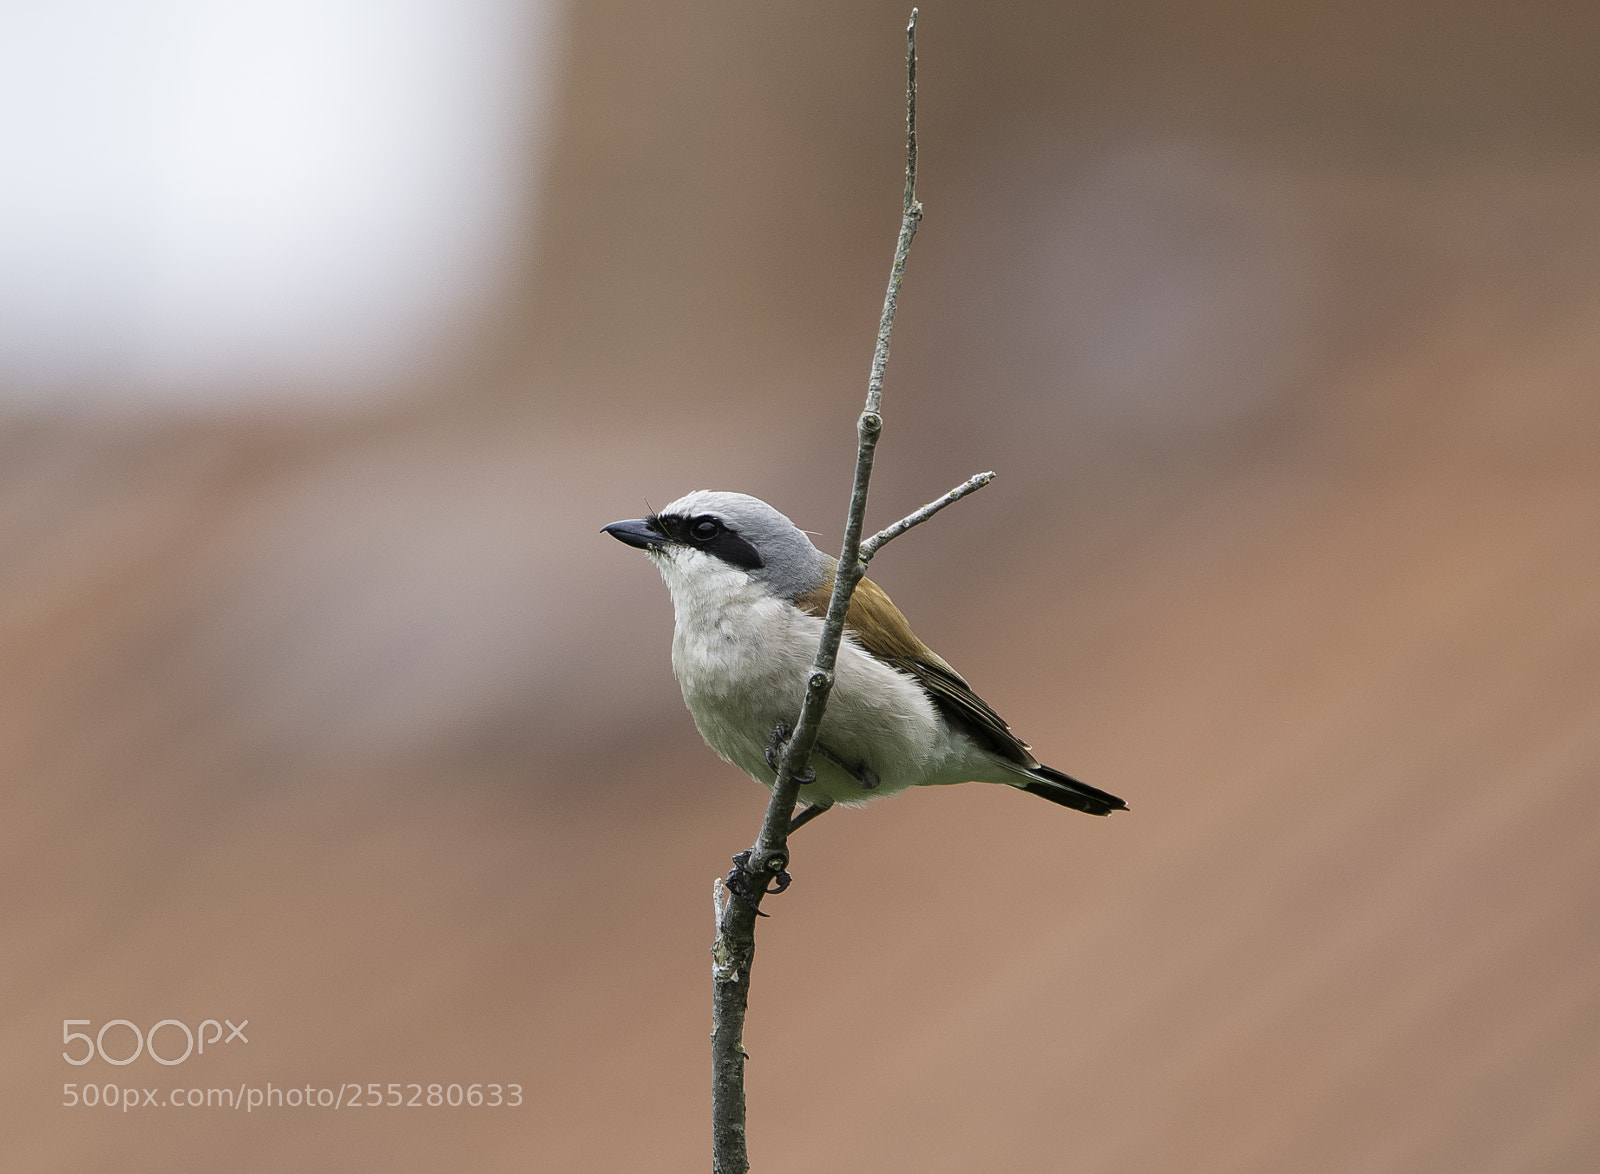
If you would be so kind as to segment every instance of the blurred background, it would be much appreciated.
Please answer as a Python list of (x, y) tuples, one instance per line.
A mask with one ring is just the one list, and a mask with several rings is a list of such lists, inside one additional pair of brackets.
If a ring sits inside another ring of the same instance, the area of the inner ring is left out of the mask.
[[(699, 743), (669, 671), (670, 604), (652, 567), (598, 529), (700, 486), (758, 493), (836, 548), (901, 191), (904, 4), (494, 0), (11, 1), (0, 5), (0, 1006), (2, 1165), (27, 1170), (704, 1170), (708, 1161), (710, 883), (754, 837), (766, 795)], [(920, 23), (923, 226), (907, 271), (869, 523), (885, 524), (983, 468), (1000, 480), (883, 554), (873, 575), (1046, 761), (1129, 799), (1130, 814), (1095, 821), (995, 787), (943, 788), (820, 820), (796, 840), (795, 885), (762, 924), (748, 1037), (752, 1160), (760, 1171), (1583, 1171), (1600, 1163), (1600, 151), (1600, 21), (1592, 4), (1339, 0), (1321, 4), (926, 3)], [(520, 1108), (63, 1108), (64, 1084), (182, 1089), (518, 1082)], [(173, 1066), (64, 1063), (61, 1021), (248, 1019), (247, 1038)]]

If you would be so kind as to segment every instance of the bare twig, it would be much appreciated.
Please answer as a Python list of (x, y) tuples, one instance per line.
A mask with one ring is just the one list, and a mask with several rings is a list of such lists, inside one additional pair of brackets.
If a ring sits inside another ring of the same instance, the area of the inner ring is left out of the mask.
[(948, 506), (988, 484), (995, 478), (996, 474), (991, 471), (976, 475), (939, 498), (861, 543), (860, 558), (863, 563), (868, 562), (883, 545), (900, 536), (910, 529), (928, 520)]
[[(923, 211), (916, 197), (916, 111), (915, 36), (917, 9), (913, 9), (907, 31), (907, 159), (902, 221), (880, 322), (864, 410), (858, 422), (858, 456), (843, 544), (819, 648), (811, 670), (801, 711), (779, 761), (770, 801), (756, 844), (738, 859), (735, 878), (741, 899), (730, 899), (720, 883), (716, 893), (717, 935), (714, 945), (713, 1112), (713, 1168), (716, 1174), (746, 1174), (749, 1168), (746, 1134), (743, 1031), (754, 950), (754, 924), (769, 882), (784, 872), (788, 862), (787, 833), (801, 782), (807, 770), (831, 687), (850, 599), (865, 569), (861, 536), (875, 448), (882, 428), (880, 409), (890, 339), (906, 258)], [(927, 516), (972, 489), (964, 488), (926, 509)], [(895, 535), (875, 535), (867, 557)], [(899, 534), (922, 519), (915, 516), (900, 525)]]

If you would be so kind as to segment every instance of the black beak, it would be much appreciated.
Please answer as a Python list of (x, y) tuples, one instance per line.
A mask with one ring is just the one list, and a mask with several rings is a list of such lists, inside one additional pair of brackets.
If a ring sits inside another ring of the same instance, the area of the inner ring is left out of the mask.
[(615, 522), (603, 527), (601, 531), (609, 534), (627, 545), (644, 550), (659, 550), (665, 545), (666, 539), (649, 519), (634, 519)]

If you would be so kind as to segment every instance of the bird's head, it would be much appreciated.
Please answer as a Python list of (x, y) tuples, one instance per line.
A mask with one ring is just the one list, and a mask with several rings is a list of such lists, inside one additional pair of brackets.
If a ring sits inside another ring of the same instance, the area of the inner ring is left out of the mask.
[(829, 560), (790, 519), (759, 498), (738, 492), (698, 490), (685, 495), (649, 517), (614, 522), (602, 530), (625, 544), (644, 550), (665, 570), (669, 564), (682, 573), (694, 574), (697, 569), (732, 568), (765, 585), (776, 596), (793, 599), (815, 588), (830, 572)]

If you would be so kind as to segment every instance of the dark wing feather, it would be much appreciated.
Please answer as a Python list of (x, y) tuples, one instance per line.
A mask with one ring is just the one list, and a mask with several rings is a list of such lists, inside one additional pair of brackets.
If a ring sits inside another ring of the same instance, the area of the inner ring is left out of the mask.
[[(1016, 737), (1002, 718), (970, 688), (963, 677), (915, 636), (902, 613), (875, 583), (863, 577), (853, 595), (846, 619), (846, 633), (869, 654), (916, 679), (945, 720), (991, 753), (1014, 763), (1034, 779), (1022, 789), (1061, 805), (1099, 816), (1127, 808), (1123, 800), (1038, 763), (1027, 744)], [(794, 600), (797, 607), (820, 619), (825, 616), (834, 583), (831, 569), (824, 583)]]
[(942, 658), (930, 653), (928, 658), (890, 657), (883, 658), (887, 663), (916, 678), (947, 722), (986, 749), (1026, 769), (1039, 766), (1028, 745), (1014, 735), (1007, 724)]
[[(862, 648), (884, 662), (916, 678), (947, 722), (988, 750), (1029, 770), (1039, 765), (1028, 745), (1013, 735), (1005, 721), (971, 689), (965, 680), (946, 662), (915, 636), (903, 614), (876, 583), (863, 577), (852, 596), (846, 619), (846, 631)], [(818, 618), (825, 616), (834, 583), (831, 572), (823, 583), (795, 600), (796, 606)]]

